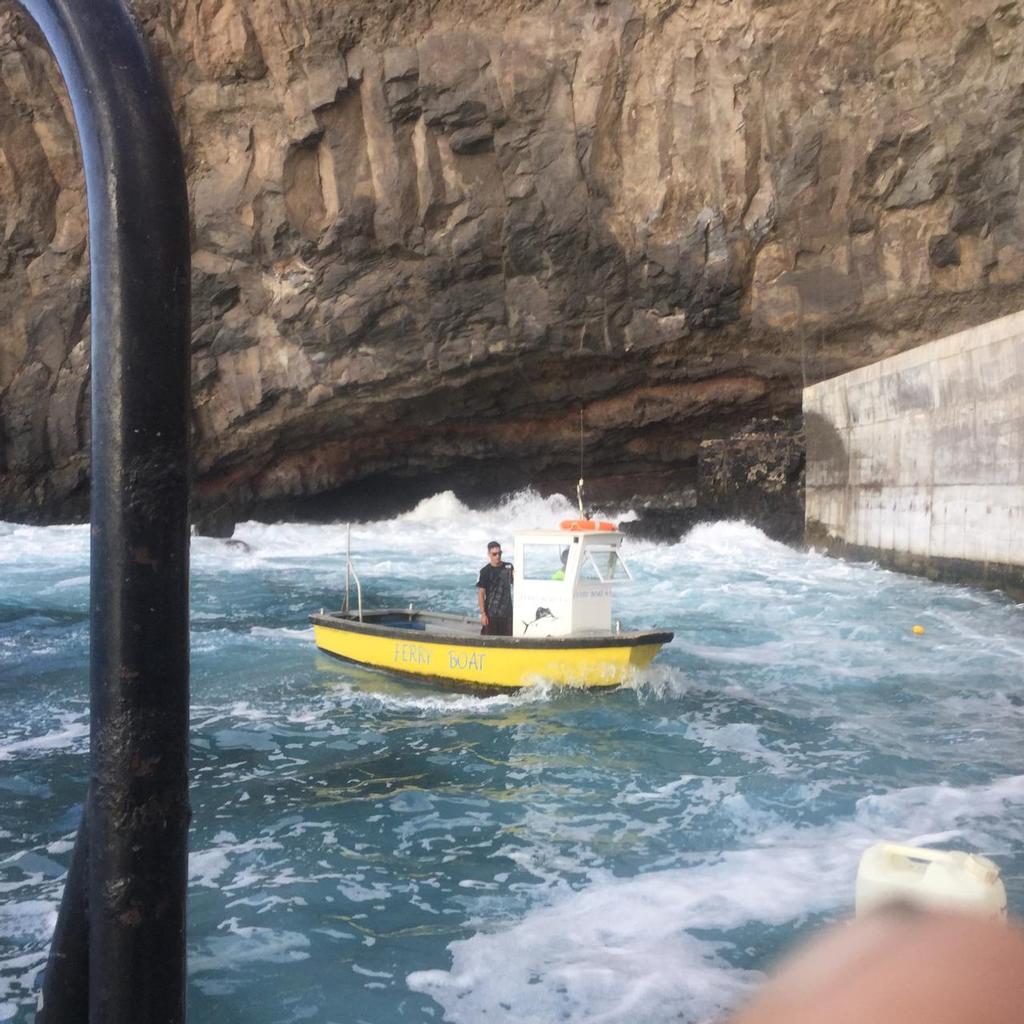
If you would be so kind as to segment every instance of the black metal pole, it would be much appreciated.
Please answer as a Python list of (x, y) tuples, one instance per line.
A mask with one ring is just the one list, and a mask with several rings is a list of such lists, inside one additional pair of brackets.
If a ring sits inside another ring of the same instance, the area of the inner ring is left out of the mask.
[[(83, 155), (88, 200), (92, 298), (91, 783), (87, 808), (88, 1020), (95, 1024), (178, 1024), (185, 1016), (185, 909), (187, 841), (188, 626), (189, 234), (187, 196), (180, 145), (167, 95), (138, 25), (120, 0), (21, 0), (48, 40), (68, 87)], [(50, 961), (40, 1019), (51, 1022), (44, 996), (51, 987), (61, 988), (62, 950)]]
[(44, 976), (36, 1024), (70, 1023), (87, 1020), (89, 987), (88, 982), (88, 815), (86, 811), (82, 816), (75, 842), (62, 900)]

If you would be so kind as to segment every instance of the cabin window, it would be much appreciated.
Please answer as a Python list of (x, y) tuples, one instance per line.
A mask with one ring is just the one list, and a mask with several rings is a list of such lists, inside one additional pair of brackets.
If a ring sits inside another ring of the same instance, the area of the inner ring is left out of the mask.
[(526, 544), (523, 548), (523, 557), (522, 578), (530, 580), (559, 580), (564, 578), (565, 561), (562, 556), (563, 551), (567, 555), (569, 549), (565, 544)]
[(580, 579), (592, 581), (609, 582), (624, 579), (631, 579), (629, 572), (617, 549), (609, 547), (596, 547), (592, 546), (587, 548), (584, 560), (581, 566)]

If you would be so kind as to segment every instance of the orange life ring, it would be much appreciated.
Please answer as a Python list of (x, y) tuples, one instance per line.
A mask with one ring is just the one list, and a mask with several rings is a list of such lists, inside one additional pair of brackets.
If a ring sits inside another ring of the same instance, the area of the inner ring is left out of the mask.
[(598, 521), (583, 519), (573, 519), (561, 521), (560, 528), (564, 530), (583, 531), (597, 530), (598, 531), (616, 531), (616, 524), (606, 521)]

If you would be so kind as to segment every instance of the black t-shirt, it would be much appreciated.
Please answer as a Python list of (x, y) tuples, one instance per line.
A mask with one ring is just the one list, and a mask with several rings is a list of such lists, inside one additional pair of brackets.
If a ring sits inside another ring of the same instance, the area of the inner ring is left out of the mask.
[(513, 569), (511, 563), (500, 562), (496, 565), (486, 564), (481, 569), (476, 586), (485, 590), (485, 611), (489, 617), (507, 618), (512, 616), (512, 596), (511, 592)]

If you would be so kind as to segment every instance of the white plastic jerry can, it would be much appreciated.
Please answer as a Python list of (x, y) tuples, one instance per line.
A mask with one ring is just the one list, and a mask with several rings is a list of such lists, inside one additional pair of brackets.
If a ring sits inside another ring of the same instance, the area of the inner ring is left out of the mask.
[(985, 856), (958, 851), (948, 851), (880, 842), (868, 848), (861, 857), (856, 880), (855, 903), (857, 916), (884, 904), (899, 900), (923, 908), (964, 911), (1005, 919), (1007, 906), (1006, 892), (997, 866)]

